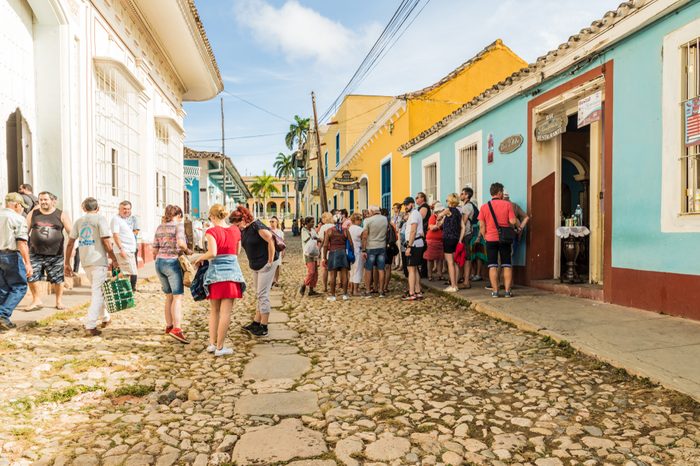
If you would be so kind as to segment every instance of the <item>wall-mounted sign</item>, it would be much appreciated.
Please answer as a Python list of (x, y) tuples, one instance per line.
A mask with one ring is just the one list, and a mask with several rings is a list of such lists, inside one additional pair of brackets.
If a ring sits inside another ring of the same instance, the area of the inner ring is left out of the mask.
[(344, 170), (339, 177), (336, 177), (335, 180), (340, 183), (352, 183), (356, 181), (357, 181), (357, 177), (353, 177), (350, 171), (348, 170)]
[(344, 183), (342, 184), (334, 181), (333, 185), (333, 189), (340, 191), (351, 191), (356, 190), (360, 188), (360, 183), (358, 182), (348, 183), (350, 184)]
[(491, 132), (488, 136), (487, 143), (487, 160), (489, 164), (494, 162), (494, 137), (492, 133)]
[(602, 91), (598, 91), (578, 101), (578, 128), (581, 128), (592, 123), (592, 122), (600, 120), (602, 115)]
[(684, 106), (685, 126), (685, 143), (686, 147), (694, 146), (700, 144), (700, 96), (685, 102)]
[(566, 132), (567, 118), (565, 114), (548, 114), (545, 119), (538, 122), (535, 128), (535, 139), (539, 142), (547, 141), (557, 136)]
[(519, 135), (512, 135), (504, 139), (499, 145), (499, 152), (503, 154), (511, 153), (518, 149), (522, 144), (524, 140), (523, 136), (518, 134)]

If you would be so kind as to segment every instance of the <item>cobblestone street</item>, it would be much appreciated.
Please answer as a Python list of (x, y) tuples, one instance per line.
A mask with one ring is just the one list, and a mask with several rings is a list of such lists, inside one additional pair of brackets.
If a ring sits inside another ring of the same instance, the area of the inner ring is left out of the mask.
[(269, 337), (257, 340), (239, 330), (249, 320), (254, 303), (250, 292), (236, 305), (229, 335), (236, 354), (219, 359), (206, 352), (208, 304), (186, 300), (184, 332), (193, 342), (185, 346), (162, 334), (163, 323), (160, 288), (154, 281), (141, 286), (137, 308), (113, 315), (113, 324), (98, 338), (84, 338), (80, 318), (85, 311), (66, 312), (36, 326), (0, 335), (0, 464), (106, 465), (179, 464), (294, 464), (298, 466), (431, 464), (628, 465), (700, 464), (700, 409), (689, 398), (653, 385), (559, 345), (484, 316), (447, 297), (429, 293), (422, 302), (400, 302), (402, 282), (393, 280), (391, 295), (385, 299), (355, 299), (330, 303), (322, 298), (300, 298), (296, 290), (304, 272), (298, 240), (292, 239), (283, 270)]

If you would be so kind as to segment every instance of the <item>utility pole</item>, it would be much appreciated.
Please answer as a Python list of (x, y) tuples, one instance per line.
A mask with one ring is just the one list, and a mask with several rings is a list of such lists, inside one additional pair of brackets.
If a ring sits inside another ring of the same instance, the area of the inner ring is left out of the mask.
[(223, 97), (220, 98), (221, 120), (221, 148), (222, 158), (220, 164), (221, 171), (222, 175), (223, 195), (223, 204), (226, 209), (226, 181), (225, 158), (226, 160), (225, 151), (225, 147), (224, 124), (224, 112)]
[(312, 91), (311, 95), (314, 118), (315, 135), (317, 148), (318, 173), (319, 181), (319, 194), (323, 212), (328, 211), (328, 206), (326, 192), (325, 179), (323, 167), (323, 161), (321, 155), (321, 148), (317, 115), (315, 97), (315, 93)]

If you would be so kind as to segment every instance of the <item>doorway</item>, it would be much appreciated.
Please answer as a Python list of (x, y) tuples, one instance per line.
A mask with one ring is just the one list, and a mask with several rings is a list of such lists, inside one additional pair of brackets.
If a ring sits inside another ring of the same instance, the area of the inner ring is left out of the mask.
[(26, 183), (33, 184), (32, 156), (32, 135), (27, 122), (23, 116), (19, 108), (9, 116), (6, 122), (6, 149), (7, 163), (8, 185), (8, 192), (17, 192), (20, 185)]

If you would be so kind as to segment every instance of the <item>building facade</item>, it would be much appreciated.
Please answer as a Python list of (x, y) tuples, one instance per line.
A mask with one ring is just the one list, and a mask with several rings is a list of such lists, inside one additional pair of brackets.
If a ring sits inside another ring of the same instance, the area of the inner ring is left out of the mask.
[(254, 191), (251, 187), (257, 180), (258, 176), (246, 176), (242, 178), (247, 188), (251, 193), (247, 203), (247, 207), (257, 218), (268, 219), (274, 216), (281, 221), (284, 219), (289, 221), (296, 218), (295, 201), (296, 192), (294, 187), (295, 182), (291, 176), (288, 180), (281, 178), (274, 178), (274, 185), (277, 191), (269, 194), (264, 198), (261, 196), (256, 196)]
[[(332, 199), (344, 197), (338, 206), (352, 211), (365, 209), (370, 205), (378, 205), (389, 209), (392, 203), (401, 201), (411, 193), (410, 172), (410, 162), (396, 149), (402, 144), (414, 137), (495, 83), (528, 65), (498, 39), (436, 83), (420, 90), (389, 99), (373, 116), (369, 123), (357, 133), (353, 143), (342, 147), (339, 159), (331, 160), (331, 169), (325, 179), (331, 208), (337, 204)], [(358, 179), (359, 185), (356, 193), (344, 194), (333, 189), (336, 174), (347, 171)], [(426, 193), (433, 199), (436, 195), (436, 183), (428, 184)], [(343, 117), (340, 113), (331, 119), (342, 123)], [(326, 133), (326, 140), (333, 137), (333, 129)]]
[[(700, 2), (662, 0), (640, 0), (624, 3), (524, 70), (495, 85), (400, 148), (411, 160), (411, 191), (427, 190), (429, 174), (438, 172), (437, 195), (441, 199), (465, 186), (474, 186), (480, 204), (489, 200), (488, 186), (497, 180), (505, 185), (512, 199), (530, 213), (531, 220), (525, 241), (515, 256), (518, 280), (537, 287), (562, 277), (564, 264), (562, 242), (554, 230), (581, 205), (584, 224), (591, 232), (584, 240), (578, 268), (591, 289), (600, 289), (599, 300), (700, 319), (700, 247), (700, 181), (698, 164), (700, 136), (700, 79), (698, 74), (700, 34)], [(465, 163), (477, 166), (471, 175), (464, 173)]]
[(185, 189), (183, 207), (184, 212), (192, 218), (207, 219), (209, 208), (214, 204), (224, 204), (229, 212), (241, 204), (245, 205), (252, 196), (241, 176), (229, 157), (225, 157), (219, 152), (198, 151), (185, 146), (184, 153), (184, 181)]
[(22, 182), (32, 184), (36, 191), (51, 191), (59, 197), (59, 206), (74, 218), (80, 215), (80, 203), (87, 196), (97, 197), (104, 215), (114, 215), (121, 200), (130, 200), (140, 220), (142, 240), (150, 242), (166, 204), (183, 204), (183, 101), (198, 101), (213, 98), (223, 87), (215, 59), (192, 0), (7, 0), (0, 3), (0, 162), (0, 192), (15, 191)]

